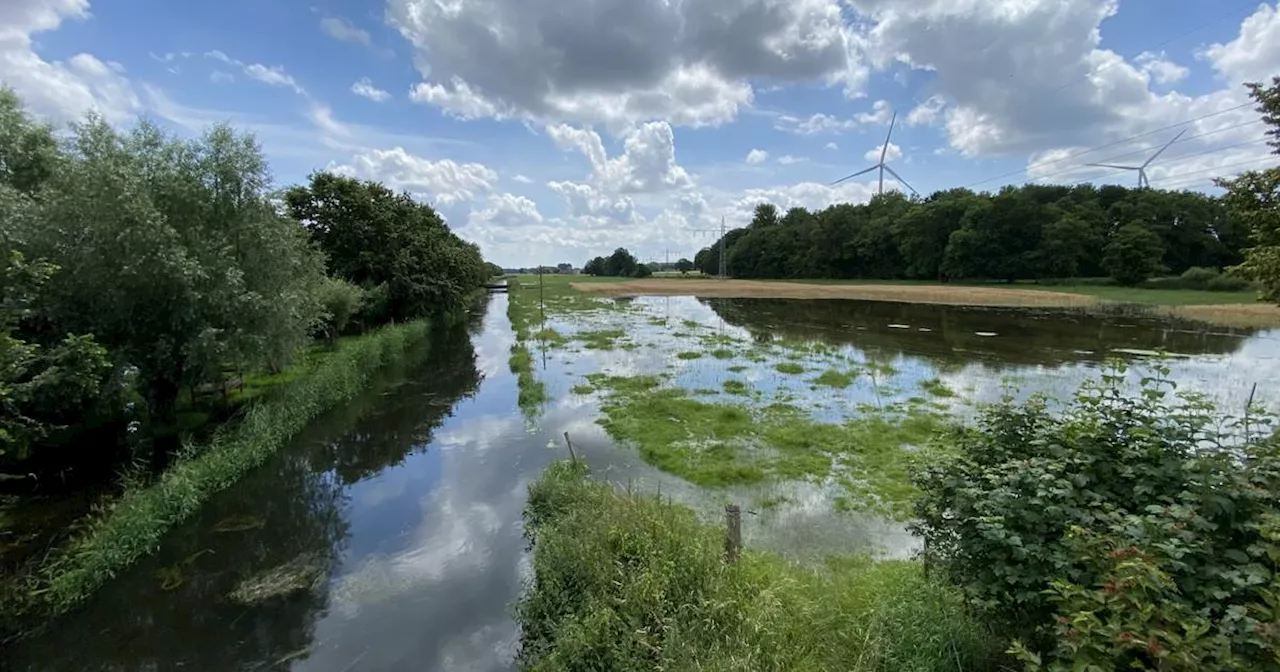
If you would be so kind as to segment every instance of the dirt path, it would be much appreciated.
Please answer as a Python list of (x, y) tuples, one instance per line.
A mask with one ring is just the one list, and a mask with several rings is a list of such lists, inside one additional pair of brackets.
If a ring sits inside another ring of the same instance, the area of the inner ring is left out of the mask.
[(1097, 301), (1092, 297), (1070, 293), (993, 287), (857, 284), (813, 284), (741, 280), (646, 279), (613, 283), (580, 282), (571, 284), (577, 291), (612, 296), (672, 295), (694, 295), (713, 298), (855, 299), (917, 303), (1007, 307), (1076, 307), (1093, 305)]

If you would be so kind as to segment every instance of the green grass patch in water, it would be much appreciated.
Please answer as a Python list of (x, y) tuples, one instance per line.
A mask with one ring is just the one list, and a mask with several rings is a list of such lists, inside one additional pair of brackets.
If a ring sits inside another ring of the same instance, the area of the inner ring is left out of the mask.
[(597, 390), (593, 386), (586, 384), (577, 384), (572, 387), (571, 390), (574, 394), (583, 395), (588, 395), (593, 393)]
[(735, 365), (727, 368), (726, 370), (732, 373), (739, 373), (747, 371), (749, 367), (742, 365)]
[(685, 351), (677, 354), (676, 357), (682, 360), (694, 360), (699, 359), (703, 356), (701, 352), (693, 351)]
[(843, 372), (832, 369), (828, 369), (810, 382), (818, 386), (842, 389), (850, 387), (854, 382), (856, 374), (852, 372)]
[(874, 561), (864, 557), (836, 557), (816, 566), (800, 565), (748, 547), (736, 563), (723, 562), (723, 529), (701, 523), (694, 512), (657, 496), (624, 492), (588, 480), (585, 465), (558, 461), (531, 486), (525, 517), (533, 541), (532, 578), (515, 611), (524, 636), (518, 666), (535, 670), (686, 670), (776, 672), (807, 671), (873, 672), (1013, 669), (1003, 655), (1004, 643), (991, 638), (965, 607), (959, 591), (926, 578), (920, 563), (912, 561)]
[(919, 385), (924, 391), (933, 396), (945, 398), (954, 397), (956, 393), (938, 378), (934, 378), (923, 382)]
[(775, 365), (774, 369), (781, 373), (791, 375), (796, 375), (803, 374), (806, 369), (800, 364), (793, 362), (782, 362)]
[(573, 339), (583, 343), (585, 348), (596, 350), (611, 350), (617, 348), (617, 341), (625, 337), (626, 333), (620, 329), (604, 329), (579, 332), (574, 335)]
[(719, 348), (712, 351), (711, 354), (714, 358), (723, 360), (728, 359), (732, 359), (735, 355), (734, 351), (723, 348)]
[(731, 394), (746, 396), (749, 392), (749, 387), (745, 382), (734, 379), (724, 380), (722, 385), (725, 391)]

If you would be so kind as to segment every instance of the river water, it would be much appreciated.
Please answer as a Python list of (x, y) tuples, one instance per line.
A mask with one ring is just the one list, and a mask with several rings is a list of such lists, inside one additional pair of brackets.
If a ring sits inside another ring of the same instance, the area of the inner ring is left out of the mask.
[[(702, 490), (650, 468), (628, 448), (615, 446), (597, 425), (599, 398), (571, 391), (587, 372), (630, 374), (663, 371), (688, 389), (712, 388), (731, 375), (837, 418), (867, 406), (916, 396), (923, 381), (939, 380), (957, 394), (936, 401), (962, 415), (978, 401), (993, 400), (1013, 388), (1065, 394), (1098, 371), (1107, 357), (1121, 357), (1141, 365), (1160, 349), (1181, 388), (1203, 392), (1232, 408), (1242, 408), (1256, 382), (1264, 404), (1280, 396), (1265, 387), (1280, 375), (1280, 332), (1228, 330), (1162, 320), (862, 302), (657, 298), (620, 302), (601, 312), (548, 317), (561, 333), (609, 328), (623, 329), (623, 348), (592, 349), (571, 345), (533, 347), (539, 376), (551, 398), (533, 417), (518, 410), (516, 379), (506, 368), (513, 337), (505, 295), (496, 295), (471, 324), (436, 332), (422, 356), (387, 371), (367, 395), (321, 419), (271, 461), (207, 503), (198, 516), (168, 533), (158, 553), (137, 563), (44, 633), (0, 653), (5, 670), (510, 670), (519, 640), (511, 609), (529, 569), (521, 516), (528, 485), (550, 461), (565, 455), (564, 431), (598, 477), (682, 500), (711, 517), (725, 501), (752, 501), (770, 493), (745, 489)], [(835, 551), (905, 556), (915, 545), (900, 524), (855, 512), (835, 512), (821, 489), (804, 484), (773, 484), (757, 488), (786, 490), (790, 504), (743, 520), (747, 544), (800, 555)], [(228, 597), (241, 582), (302, 557), (323, 568), (311, 588), (249, 606)], [(844, 362), (877, 362), (880, 373), (844, 390), (823, 390), (775, 370), (778, 361), (799, 362), (811, 372)], [(760, 354), (753, 358), (677, 357), (699, 343)]]

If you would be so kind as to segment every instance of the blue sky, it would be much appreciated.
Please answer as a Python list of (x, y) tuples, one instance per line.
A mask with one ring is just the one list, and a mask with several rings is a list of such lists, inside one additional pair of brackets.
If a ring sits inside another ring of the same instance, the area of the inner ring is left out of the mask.
[[(34, 113), (64, 124), (94, 109), (122, 128), (144, 115), (184, 136), (223, 120), (258, 135), (281, 186), (324, 168), (386, 182), (437, 206), (458, 233), (479, 243), (490, 258), (507, 266), (582, 260), (625, 245), (647, 259), (690, 256), (711, 239), (699, 230), (745, 224), (756, 201), (812, 207), (866, 200), (878, 190), (874, 172), (834, 187), (829, 182), (872, 164), (896, 110), (889, 165), (922, 194), (959, 185), (987, 189), (1030, 180), (1135, 183), (1134, 173), (1085, 167), (1087, 161), (1138, 163), (1183, 128), (1185, 136), (1148, 170), (1154, 187), (1211, 189), (1210, 177), (1273, 164), (1241, 82), (1280, 74), (1280, 18), (1275, 3), (1208, 1), (1112, 0), (426, 0), (179, 3), (155, 0), (3, 0), (0, 14), (0, 79), (19, 92)], [(885, 189), (904, 189), (890, 176)]]

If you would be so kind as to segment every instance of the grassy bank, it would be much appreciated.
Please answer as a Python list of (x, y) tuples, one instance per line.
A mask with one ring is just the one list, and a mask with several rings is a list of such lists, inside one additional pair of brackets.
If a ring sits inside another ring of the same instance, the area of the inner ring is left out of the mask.
[(586, 481), (584, 466), (564, 462), (553, 465), (531, 488), (526, 518), (535, 543), (532, 579), (516, 613), (523, 629), (522, 668), (533, 670), (651, 670), (655, 669), (909, 671), (1000, 669), (1003, 646), (969, 616), (955, 591), (926, 578), (918, 562), (874, 561), (855, 557), (832, 558), (822, 567), (803, 567), (748, 549), (734, 565), (722, 562), (722, 530), (698, 522), (690, 511), (654, 496), (626, 493)]
[(126, 490), (113, 504), (85, 526), (83, 531), (21, 576), (8, 578), (0, 589), (0, 634), (12, 636), (69, 610), (134, 561), (156, 549), (165, 531), (194, 513), (209, 496), (228, 487), (249, 470), (265, 461), (319, 415), (355, 397), (370, 383), (382, 366), (403, 356), (409, 348), (425, 339), (431, 329), (425, 320), (383, 328), (343, 343), (306, 375), (285, 383), (249, 406), (241, 419), (221, 428), (208, 443), (191, 449), (150, 485)]

